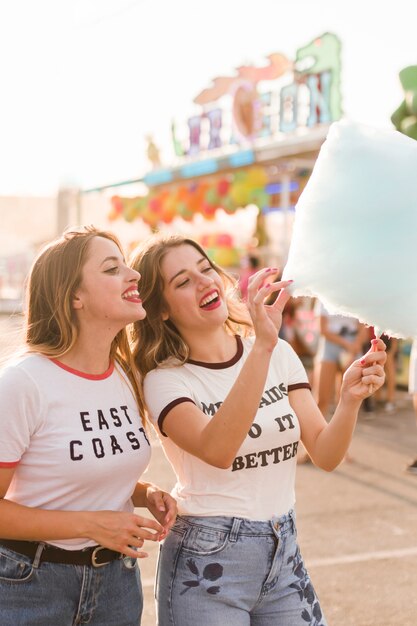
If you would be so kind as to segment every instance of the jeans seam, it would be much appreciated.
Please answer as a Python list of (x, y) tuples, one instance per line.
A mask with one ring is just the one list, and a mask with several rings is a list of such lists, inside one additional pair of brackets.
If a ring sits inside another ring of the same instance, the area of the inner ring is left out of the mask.
[(16, 585), (29, 582), (32, 578), (34, 574), (34, 568), (33, 563), (27, 561), (23, 559), (17, 558), (4, 552), (0, 552), (0, 556), (9, 561), (12, 561), (16, 568), (21, 567), (22, 563), (25, 567), (30, 568), (29, 574), (23, 578), (11, 578), (4, 576), (0, 576), (0, 581), (9, 584)]
[(168, 604), (170, 620), (173, 626), (175, 626), (174, 616), (173, 611), (173, 593), (174, 583), (176, 579), (178, 567), (179, 558), (183, 549), (183, 545), (187, 532), (187, 530), (182, 536), (176, 551), (175, 558), (173, 564), (173, 568), (172, 575), (170, 581), (170, 585), (168, 597)]

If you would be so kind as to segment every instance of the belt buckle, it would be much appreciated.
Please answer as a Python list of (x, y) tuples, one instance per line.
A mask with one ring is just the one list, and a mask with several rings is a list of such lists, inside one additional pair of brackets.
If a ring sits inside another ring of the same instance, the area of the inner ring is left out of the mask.
[(96, 559), (97, 555), (98, 552), (107, 548), (101, 546), (97, 546), (93, 551), (91, 555), (91, 565), (95, 568), (99, 568), (104, 566), (108, 564), (110, 561), (106, 561), (102, 563), (98, 563)]

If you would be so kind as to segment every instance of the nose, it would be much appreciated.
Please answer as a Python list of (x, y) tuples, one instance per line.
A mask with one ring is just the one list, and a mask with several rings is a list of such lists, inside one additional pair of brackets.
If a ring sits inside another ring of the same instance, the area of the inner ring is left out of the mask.
[(214, 283), (214, 282), (213, 278), (207, 275), (203, 274), (200, 277), (199, 285), (201, 289), (203, 289), (210, 285)]
[(140, 280), (141, 276), (141, 274), (137, 271), (132, 268), (129, 268), (129, 279), (128, 277), (129, 282), (137, 282)]

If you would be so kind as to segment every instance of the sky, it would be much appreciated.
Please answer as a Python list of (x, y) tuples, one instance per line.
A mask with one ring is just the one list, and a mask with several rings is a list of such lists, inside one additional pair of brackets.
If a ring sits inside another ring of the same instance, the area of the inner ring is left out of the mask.
[(168, 166), (172, 158), (170, 127), (172, 118), (185, 121), (195, 110), (192, 100), (215, 76), (232, 74), (236, 67), (245, 64), (263, 65), (269, 53), (281, 52), (293, 60), (297, 49), (326, 31), (334, 32), (342, 41), (342, 96), (345, 115), (353, 120), (378, 127), (391, 128), (390, 117), (403, 98), (398, 73), (404, 66), (417, 64), (417, 3), (413, 0), (286, 0), (211, 0), (205, 3), (194, 0), (0, 0), (0, 84), (1, 88), (0, 121), (0, 195), (52, 195), (61, 185), (73, 185), (83, 189), (141, 177), (148, 168), (145, 137), (151, 134), (160, 149), (163, 160)]

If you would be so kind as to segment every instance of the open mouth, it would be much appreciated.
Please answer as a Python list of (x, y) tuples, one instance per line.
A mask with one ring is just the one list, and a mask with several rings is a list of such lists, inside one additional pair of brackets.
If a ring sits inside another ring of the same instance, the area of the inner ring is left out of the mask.
[(220, 302), (220, 296), (218, 291), (217, 290), (213, 290), (213, 291), (206, 295), (200, 302), (199, 307), (204, 309), (205, 308), (209, 308), (216, 304)]
[(122, 294), (122, 299), (127, 300), (131, 302), (141, 302), (141, 301), (138, 290), (134, 288), (132, 288)]

